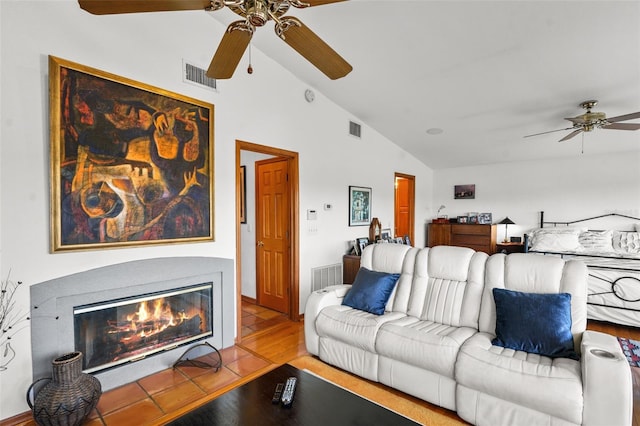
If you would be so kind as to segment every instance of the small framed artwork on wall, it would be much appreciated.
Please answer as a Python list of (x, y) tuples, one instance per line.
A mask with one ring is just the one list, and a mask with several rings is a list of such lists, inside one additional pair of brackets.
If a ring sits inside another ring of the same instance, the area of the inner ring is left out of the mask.
[(475, 199), (475, 184), (468, 184), (464, 185), (454, 185), (454, 199)]
[(371, 188), (355, 186), (349, 186), (349, 226), (368, 226), (372, 220), (371, 215)]

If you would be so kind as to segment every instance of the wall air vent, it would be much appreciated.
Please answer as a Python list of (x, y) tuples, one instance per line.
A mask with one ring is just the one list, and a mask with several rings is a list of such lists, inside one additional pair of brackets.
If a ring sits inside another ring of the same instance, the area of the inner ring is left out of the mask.
[(343, 272), (342, 263), (323, 266), (311, 269), (311, 291), (315, 291), (320, 290), (328, 286), (335, 285), (343, 283)]
[(354, 121), (349, 121), (349, 134), (358, 138), (360, 137), (362, 131), (362, 127), (357, 123), (352, 122)]
[(358, 138), (361, 138), (361, 125), (350, 120), (349, 125), (349, 134)]
[(206, 70), (196, 66), (188, 62), (183, 60), (183, 81), (206, 87), (217, 91), (217, 80), (206, 76)]

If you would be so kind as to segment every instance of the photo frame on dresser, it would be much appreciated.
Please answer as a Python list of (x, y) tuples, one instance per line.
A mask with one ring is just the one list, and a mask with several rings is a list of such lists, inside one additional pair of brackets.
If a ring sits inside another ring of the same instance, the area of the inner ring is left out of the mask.
[(50, 142), (51, 252), (159, 244), (214, 241), (214, 157), (214, 105), (202, 101), (49, 55)]
[(477, 223), (480, 224), (492, 224), (492, 213), (479, 213), (477, 217)]
[(356, 255), (361, 256), (364, 249), (369, 243), (369, 238), (367, 237), (360, 237), (362, 238), (357, 238), (355, 241), (355, 245)]

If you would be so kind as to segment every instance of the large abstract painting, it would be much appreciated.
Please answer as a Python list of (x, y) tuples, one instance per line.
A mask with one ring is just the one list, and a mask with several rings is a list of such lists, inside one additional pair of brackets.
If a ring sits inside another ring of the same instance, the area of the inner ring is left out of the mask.
[(49, 66), (51, 161), (51, 231), (52, 251), (101, 248), (148, 244), (203, 241), (213, 241), (213, 129), (214, 105), (51, 56)]

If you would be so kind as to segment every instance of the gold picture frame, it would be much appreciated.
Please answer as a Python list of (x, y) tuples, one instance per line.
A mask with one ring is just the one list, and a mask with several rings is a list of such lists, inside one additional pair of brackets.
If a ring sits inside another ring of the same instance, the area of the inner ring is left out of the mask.
[(214, 241), (214, 161), (214, 105), (49, 55), (50, 135), (50, 170), (51, 252), (157, 244)]

